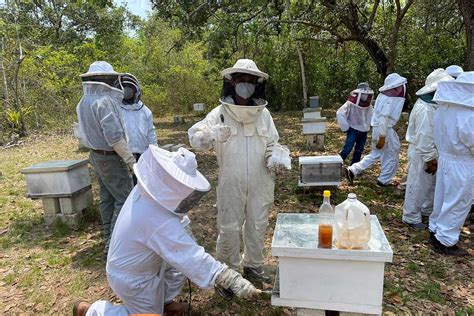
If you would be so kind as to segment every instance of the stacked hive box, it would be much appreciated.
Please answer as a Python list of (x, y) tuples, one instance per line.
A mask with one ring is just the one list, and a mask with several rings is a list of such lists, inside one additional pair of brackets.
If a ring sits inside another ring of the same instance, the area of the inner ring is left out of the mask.
[(28, 197), (34, 199), (41, 198), (43, 203), (45, 224), (50, 225), (58, 219), (73, 228), (77, 228), (82, 217), (82, 211), (92, 203), (92, 196), (89, 172), (87, 167), (88, 159), (82, 160), (73, 160), (51, 161), (38, 164), (22, 169), (21, 172), (26, 176), (28, 191)]
[(308, 147), (317, 149), (318, 150), (324, 150), (324, 136), (326, 129), (326, 118), (321, 116), (321, 108), (319, 105), (319, 98), (315, 96), (316, 97), (310, 97), (310, 107), (303, 110), (304, 117), (302, 121), (303, 127), (303, 134), (306, 135)]
[(342, 169), (343, 159), (338, 155), (334, 155), (330, 156), (303, 156), (299, 157), (299, 169), (300, 173), (298, 185), (303, 187), (320, 186), (337, 186), (340, 184), (342, 176)]

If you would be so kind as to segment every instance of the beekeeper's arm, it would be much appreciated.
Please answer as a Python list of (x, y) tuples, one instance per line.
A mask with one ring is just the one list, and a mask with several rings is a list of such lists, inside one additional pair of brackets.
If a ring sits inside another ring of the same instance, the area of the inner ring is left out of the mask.
[(265, 115), (265, 124), (268, 131), (268, 140), (266, 145), (265, 156), (265, 160), (268, 166), (268, 164), (269, 160), (272, 155), (273, 150), (273, 146), (278, 143), (279, 139), (279, 135), (274, 123), (274, 122), (269, 111), (265, 109), (262, 113), (262, 115)]
[(210, 288), (215, 285), (223, 286), (223, 288), (230, 289), (239, 297), (244, 298), (252, 298), (259, 294), (258, 290), (248, 281), (243, 278), (240, 274), (230, 269), (224, 264), (221, 263), (205, 252), (204, 248), (198, 245), (185, 230), (178, 219), (174, 218), (162, 223), (155, 231), (147, 242), (147, 246), (154, 250), (158, 254), (169, 264), (174, 267), (185, 275), (194, 283), (202, 288)]
[(347, 119), (349, 112), (349, 106), (350, 106), (349, 102), (346, 102), (337, 110), (336, 115), (337, 121), (340, 128), (342, 132), (346, 132), (348, 131), (350, 127), (349, 123)]
[(208, 150), (212, 148), (215, 141), (221, 142), (225, 142), (229, 138), (231, 134), (230, 127), (224, 125), (224, 123), (220, 122), (220, 111), (216, 108), (208, 114), (206, 118), (194, 124), (188, 131), (188, 135), (191, 146), (196, 149), (201, 150)]
[(437, 171), (437, 161), (438, 153), (434, 142), (433, 129), (433, 109), (429, 108), (426, 104), (422, 109), (422, 110), (417, 113), (415, 131), (415, 137), (417, 140), (415, 143), (415, 150), (417, 154), (421, 156), (422, 159), (425, 164), (424, 170), (428, 173), (433, 174)]
[(153, 123), (153, 116), (151, 111), (147, 108), (148, 109), (146, 119), (147, 128), (148, 132), (147, 133), (147, 137), (149, 144), (154, 145), (158, 145), (157, 142), (156, 129)]
[(96, 115), (102, 129), (103, 134), (106, 141), (108, 145), (114, 149), (114, 150), (122, 159), (127, 165), (130, 171), (134, 170), (133, 169), (133, 164), (137, 162), (134, 157), (130, 151), (127, 143), (125, 139), (125, 134), (117, 112), (114, 105), (112, 101), (106, 99), (99, 106), (97, 109)]
[(461, 142), (462, 143), (469, 148), (470, 152), (474, 157), (474, 117), (472, 116), (459, 126), (459, 138)]
[(429, 161), (437, 159), (438, 153), (434, 142), (433, 129), (433, 111), (428, 108), (428, 106), (424, 106), (422, 111), (418, 112), (417, 114), (415, 130), (415, 136), (418, 140), (415, 145), (416, 154), (420, 155), (425, 163)]

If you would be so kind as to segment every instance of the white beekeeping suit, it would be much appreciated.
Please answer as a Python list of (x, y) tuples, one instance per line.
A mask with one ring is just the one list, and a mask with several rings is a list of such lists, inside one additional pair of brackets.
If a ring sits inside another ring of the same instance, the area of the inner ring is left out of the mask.
[(363, 158), (360, 162), (354, 164), (346, 169), (346, 175), (351, 183), (354, 177), (358, 175), (370, 167), (380, 159), (381, 165), (381, 172), (378, 178), (377, 184), (383, 186), (388, 185), (395, 175), (399, 164), (399, 160), (400, 142), (397, 134), (393, 127), (397, 124), (401, 114), (405, 100), (407, 79), (396, 73), (392, 73), (387, 76), (383, 85), (379, 90), (380, 93), (376, 99), (371, 122), (372, 130), (372, 144), (371, 153)]
[[(215, 148), (219, 169), (217, 193), (218, 223), (217, 258), (227, 264), (232, 269), (238, 270), (240, 265), (240, 234), (243, 226), (244, 249), (243, 262), (245, 277), (248, 273), (258, 274), (257, 279), (268, 281), (268, 277), (264, 276), (262, 268), (263, 258), (264, 237), (268, 223), (268, 214), (274, 200), (274, 182), (272, 173), (267, 166), (267, 161), (272, 155), (273, 146), (277, 144), (279, 137), (270, 113), (266, 108), (267, 102), (262, 99), (254, 98), (254, 86), (249, 86), (250, 93), (246, 92), (247, 87), (236, 84), (234, 95), (225, 93), (226, 85), (236, 78), (241, 75), (245, 76), (250, 75), (258, 77), (258, 83), (269, 77), (259, 70), (252, 60), (238, 60), (234, 67), (223, 70), (224, 82), (224, 96), (220, 101), (221, 105), (215, 108), (201, 121), (192, 126), (188, 132), (190, 142), (192, 147), (202, 150)], [(235, 104), (236, 95), (244, 94), (252, 105), (244, 106)], [(234, 87), (230, 88), (234, 93)]]
[(126, 132), (129, 140), (128, 144), (131, 152), (141, 154), (147, 149), (149, 145), (157, 145), (157, 139), (154, 125), (153, 124), (153, 116), (151, 111), (141, 100), (133, 104), (122, 104), (121, 109)]
[(467, 252), (456, 245), (459, 239), (460, 230), (474, 202), (474, 75), (474, 71), (461, 73), (455, 81), (439, 83), (433, 100), (440, 105), (434, 114), (434, 140), (439, 154), (439, 158), (433, 211), (429, 219), (429, 228), (431, 233), (430, 240), (433, 244), (435, 251), (450, 255), (467, 255)]
[(141, 89), (138, 81), (132, 74), (124, 74), (122, 77), (122, 84), (124, 88), (124, 96), (121, 105), (121, 110), (126, 133), (128, 138), (129, 149), (136, 157), (146, 151), (149, 145), (157, 145), (157, 141), (155, 129), (153, 122), (153, 116), (151, 110), (140, 100), (141, 96)]
[(112, 235), (106, 268), (108, 284), (125, 305), (114, 305), (106, 301), (97, 301), (88, 307), (86, 315), (162, 314), (166, 312), (165, 303), (172, 301), (175, 296), (179, 294), (185, 276), (201, 288), (210, 288), (216, 285), (228, 289), (240, 298), (254, 298), (260, 293), (252, 284), (205, 252), (204, 248), (198, 245), (183, 226), (187, 212), (210, 190), (210, 185), (203, 175), (197, 170), (197, 163), (194, 154), (183, 148), (174, 153), (170, 153), (155, 146), (151, 145), (138, 162), (134, 169), (138, 179), (138, 185), (134, 188), (123, 207)]
[(403, 212), (403, 221), (412, 227), (422, 229), (427, 227), (422, 223), (422, 215), (427, 216), (432, 212), (436, 177), (435, 173), (438, 154), (434, 141), (433, 130), (433, 119), (437, 104), (432, 101), (438, 82), (453, 80), (446, 71), (440, 68), (433, 71), (426, 79), (425, 86), (416, 92), (416, 95), (420, 97), (415, 104), (410, 115), (406, 138), (409, 143), (409, 165)]

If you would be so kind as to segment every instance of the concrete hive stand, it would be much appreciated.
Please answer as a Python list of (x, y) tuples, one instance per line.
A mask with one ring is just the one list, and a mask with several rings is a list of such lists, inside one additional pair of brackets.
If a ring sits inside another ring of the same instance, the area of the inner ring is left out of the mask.
[(299, 214), (284, 213), (278, 215), (277, 221), (272, 242), (272, 255), (278, 257), (279, 262), (274, 291), (271, 301), (273, 305), (294, 307), (301, 310), (299, 315), (316, 315), (325, 310), (370, 314), (382, 314), (382, 305), (385, 262), (392, 262), (393, 252), (375, 215), (371, 215), (371, 226), (372, 234), (368, 250), (347, 250), (334, 248), (330, 249), (318, 249), (318, 232), (319, 214)]
[(34, 199), (42, 198), (45, 223), (50, 225), (58, 219), (73, 228), (77, 228), (82, 217), (82, 211), (92, 204), (93, 200), (89, 172), (87, 166), (88, 162), (87, 158), (82, 160), (71, 160), (51, 161), (40, 163), (20, 170), (26, 177), (28, 192), (27, 197)]
[(320, 151), (324, 150), (324, 143), (326, 127), (326, 117), (321, 117), (321, 107), (316, 106), (304, 109), (303, 114), (304, 116), (302, 120), (303, 128), (303, 134), (306, 135), (307, 142), (307, 146)]

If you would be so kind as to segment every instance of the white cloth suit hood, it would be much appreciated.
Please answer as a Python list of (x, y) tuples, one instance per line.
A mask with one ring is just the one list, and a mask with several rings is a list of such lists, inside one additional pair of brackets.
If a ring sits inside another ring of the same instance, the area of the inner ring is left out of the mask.
[(220, 102), (228, 114), (235, 120), (240, 123), (246, 124), (253, 123), (258, 119), (263, 110), (268, 104), (266, 100), (260, 99), (253, 99), (256, 105), (250, 106), (239, 105), (235, 105), (232, 97), (226, 97), (224, 100), (220, 98)]
[(171, 153), (156, 146), (150, 145), (149, 149), (140, 157), (139, 161), (134, 167), (134, 171), (137, 178), (140, 190), (145, 192), (155, 201), (169, 211), (179, 216), (183, 216), (210, 190), (211, 186), (204, 176), (197, 169), (197, 163), (194, 154), (182, 147), (176, 152)]

